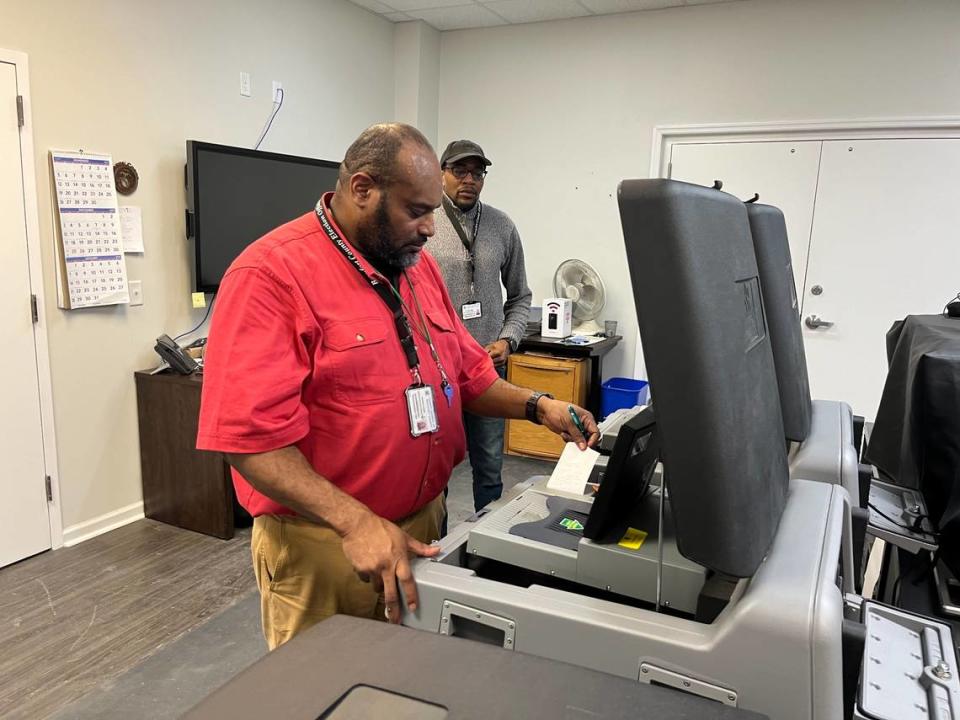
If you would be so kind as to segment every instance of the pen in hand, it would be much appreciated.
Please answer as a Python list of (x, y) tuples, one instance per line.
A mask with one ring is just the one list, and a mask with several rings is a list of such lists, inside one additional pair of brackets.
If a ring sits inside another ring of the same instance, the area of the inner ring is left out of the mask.
[(573, 405), (568, 405), (568, 410), (574, 424), (583, 437), (585, 443), (589, 443), (589, 437), (586, 430)]

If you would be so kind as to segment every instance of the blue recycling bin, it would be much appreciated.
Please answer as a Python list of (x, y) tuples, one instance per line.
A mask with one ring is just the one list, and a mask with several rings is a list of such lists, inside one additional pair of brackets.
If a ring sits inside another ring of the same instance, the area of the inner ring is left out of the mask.
[(601, 388), (601, 421), (615, 410), (646, 404), (648, 395), (648, 381), (638, 380), (630, 378), (614, 377), (602, 383)]

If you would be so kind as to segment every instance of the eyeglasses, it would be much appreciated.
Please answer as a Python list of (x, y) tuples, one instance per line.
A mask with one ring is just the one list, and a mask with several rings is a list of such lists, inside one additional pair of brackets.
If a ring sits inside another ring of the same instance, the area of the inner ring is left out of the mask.
[(473, 179), (478, 182), (482, 181), (487, 174), (487, 170), (485, 169), (471, 171), (467, 168), (462, 166), (447, 166), (446, 169), (448, 170), (459, 180), (465, 179), (468, 174), (472, 175)]

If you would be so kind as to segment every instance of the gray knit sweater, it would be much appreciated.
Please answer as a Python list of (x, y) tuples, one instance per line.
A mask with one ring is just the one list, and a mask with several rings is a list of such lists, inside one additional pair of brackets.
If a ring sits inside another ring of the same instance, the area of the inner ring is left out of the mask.
[[(532, 294), (527, 284), (522, 246), (516, 226), (505, 213), (487, 204), (482, 204), (476, 240), (472, 236), (479, 202), (464, 215), (444, 194), (443, 203), (452, 207), (473, 244), (475, 268), (473, 293), (471, 295), (471, 272), (468, 252), (443, 207), (439, 208), (434, 213), (436, 232), (425, 248), (437, 259), (455, 307), (462, 319), (462, 305), (472, 301), (481, 301), (482, 317), (464, 320), (465, 327), (482, 346), (501, 338), (509, 339), (514, 349), (525, 334)], [(508, 296), (504, 302), (502, 288)]]

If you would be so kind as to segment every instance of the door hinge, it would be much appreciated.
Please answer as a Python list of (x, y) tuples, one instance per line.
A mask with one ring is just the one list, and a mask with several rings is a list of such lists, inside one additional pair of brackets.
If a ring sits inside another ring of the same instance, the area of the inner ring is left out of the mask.
[(39, 321), (38, 302), (36, 294), (31, 294), (30, 305), (31, 303), (31, 313), (32, 321), (35, 325)]
[(50, 502), (53, 500), (52, 486), (52, 482), (51, 478), (48, 474), (45, 478), (45, 488), (47, 501)]
[(18, 122), (18, 127), (22, 128), (25, 123), (24, 118), (23, 97), (20, 95), (16, 95), (16, 103)]

